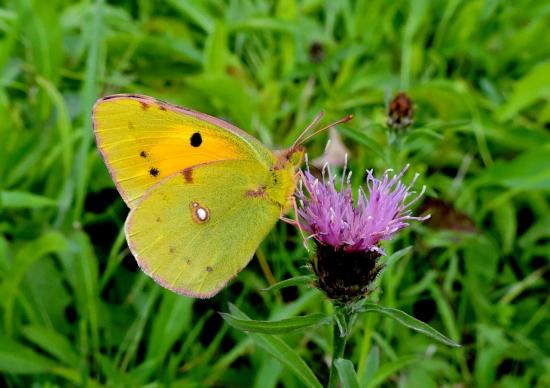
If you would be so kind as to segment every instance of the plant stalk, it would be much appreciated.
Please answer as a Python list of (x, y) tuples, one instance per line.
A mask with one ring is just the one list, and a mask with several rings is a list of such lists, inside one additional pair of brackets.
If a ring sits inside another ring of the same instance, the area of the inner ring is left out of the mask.
[[(347, 340), (348, 332), (348, 322), (346, 314), (337, 314), (333, 326), (333, 351), (330, 370), (328, 388), (336, 388), (338, 383), (338, 372), (335, 365), (336, 360), (343, 357)], [(341, 328), (338, 323), (338, 319), (340, 319)]]

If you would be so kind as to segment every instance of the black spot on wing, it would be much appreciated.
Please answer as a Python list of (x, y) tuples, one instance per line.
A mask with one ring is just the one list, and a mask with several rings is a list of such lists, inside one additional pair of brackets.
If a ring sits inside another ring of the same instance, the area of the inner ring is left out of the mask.
[(191, 136), (190, 141), (191, 146), (195, 147), (199, 147), (202, 143), (202, 137), (200, 133), (201, 132), (196, 132)]
[(157, 168), (153, 167), (149, 170), (149, 174), (154, 177), (158, 176), (159, 174), (159, 170)]
[(140, 155), (142, 158), (146, 158), (148, 156), (146, 152), (147, 151), (142, 151), (141, 150)]

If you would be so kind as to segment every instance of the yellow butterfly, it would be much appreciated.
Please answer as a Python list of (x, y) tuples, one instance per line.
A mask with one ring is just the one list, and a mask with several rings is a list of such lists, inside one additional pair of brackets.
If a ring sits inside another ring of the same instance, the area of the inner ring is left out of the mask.
[(273, 152), (252, 136), (224, 121), (199, 112), (169, 104), (146, 96), (121, 94), (108, 96), (98, 100), (93, 109), (93, 122), (97, 145), (119, 192), (131, 210), (124, 226), (128, 244), (141, 269), (162, 286), (178, 293), (193, 297), (208, 298), (216, 294), (249, 263), (260, 243), (280, 217), (292, 207), (292, 197), (296, 184), (296, 172), (302, 162), (304, 151), (300, 144), (307, 140), (302, 136), (320, 117), (310, 125), (291, 147), (283, 151)]

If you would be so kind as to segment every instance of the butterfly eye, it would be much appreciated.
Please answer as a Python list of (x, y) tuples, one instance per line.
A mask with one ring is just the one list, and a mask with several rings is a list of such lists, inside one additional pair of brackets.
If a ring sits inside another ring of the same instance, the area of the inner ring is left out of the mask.
[(193, 202), (192, 201), (191, 206), (192, 217), (194, 221), (200, 224), (207, 222), (209, 218), (209, 211), (207, 208), (203, 207), (197, 202)]

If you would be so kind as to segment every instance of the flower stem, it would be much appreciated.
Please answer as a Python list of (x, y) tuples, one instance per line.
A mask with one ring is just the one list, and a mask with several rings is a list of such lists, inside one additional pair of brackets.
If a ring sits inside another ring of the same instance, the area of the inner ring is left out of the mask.
[(334, 320), (333, 329), (333, 351), (329, 379), (328, 388), (336, 388), (338, 381), (338, 373), (335, 364), (336, 360), (343, 357), (346, 344), (347, 341), (348, 327), (347, 328), (348, 323), (346, 314), (337, 313)]

